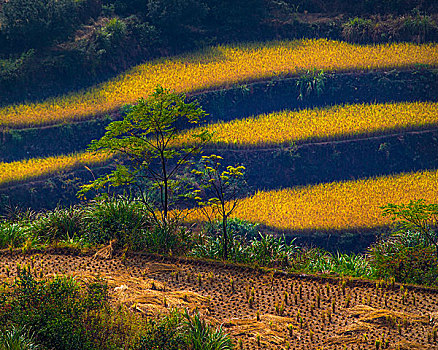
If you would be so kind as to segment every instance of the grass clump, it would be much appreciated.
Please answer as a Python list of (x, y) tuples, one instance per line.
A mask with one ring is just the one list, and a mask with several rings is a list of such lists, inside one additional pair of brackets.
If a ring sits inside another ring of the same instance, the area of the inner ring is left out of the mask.
[[(229, 241), (230, 247), (228, 255), (228, 260), (240, 263), (255, 264), (261, 266), (287, 266), (292, 259), (294, 254), (299, 248), (292, 243), (288, 244), (286, 242), (285, 237), (276, 237), (271, 234), (265, 234), (259, 233), (259, 237), (248, 240), (244, 237), (235, 234), (231, 231)], [(220, 237), (210, 236), (206, 235), (200, 237), (195, 244), (190, 254), (200, 258), (220, 259), (223, 257), (222, 253), (223, 245)]]
[(0, 349), (5, 350), (42, 350), (42, 347), (36, 343), (34, 338), (34, 334), (25, 327), (19, 327), (13, 326), (9, 329), (0, 331)]
[(346, 254), (338, 252), (334, 254), (318, 248), (312, 248), (308, 249), (302, 249), (295, 257), (292, 263), (292, 269), (296, 271), (302, 271), (310, 273), (314, 273), (333, 274), (343, 276), (349, 276), (367, 278), (372, 278), (375, 273), (373, 266), (370, 264), (365, 255)]

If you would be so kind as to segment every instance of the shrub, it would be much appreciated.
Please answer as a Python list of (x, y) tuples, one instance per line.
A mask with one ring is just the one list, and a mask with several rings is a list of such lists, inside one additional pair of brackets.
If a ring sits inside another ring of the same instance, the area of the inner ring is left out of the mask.
[(301, 271), (312, 273), (335, 274), (343, 276), (347, 276), (371, 278), (375, 276), (375, 270), (365, 255), (345, 254), (337, 252), (335, 255), (322, 249), (316, 248), (311, 248), (309, 249), (303, 249), (295, 255), (291, 264), (292, 270)]
[(387, 18), (375, 17), (374, 16), (368, 19), (360, 18), (356, 17), (343, 24), (342, 35), (345, 40), (356, 43), (374, 43), (400, 41), (414, 41), (419, 43), (436, 40), (438, 36), (438, 28), (436, 24), (430, 16), (420, 14), (417, 12), (413, 14), (396, 17), (388, 16)]
[(22, 246), (23, 244), (29, 236), (26, 226), (20, 223), (13, 223), (5, 222), (0, 224), (0, 249), (6, 248), (10, 247), (15, 248)]
[(145, 237), (144, 232), (152, 227), (149, 215), (142, 203), (123, 197), (115, 197), (113, 198), (93, 201), (86, 209), (84, 215), (84, 219), (87, 229), (85, 236), (86, 240), (92, 244), (106, 244), (113, 240), (117, 240), (116, 247), (128, 247), (134, 250), (142, 249), (145, 245)]
[[(258, 224), (255, 224), (248, 221), (237, 218), (232, 218), (227, 220), (227, 232), (233, 235), (247, 239), (255, 239), (258, 235)], [(222, 230), (222, 221), (218, 220), (217, 221), (209, 222), (205, 223), (204, 231), (209, 235), (219, 235)]]
[(35, 50), (31, 49), (20, 54), (19, 57), (13, 57), (6, 59), (0, 60), (0, 83), (4, 84), (8, 83), (10, 84), (15, 83), (22, 80), (25, 76), (34, 59), (35, 54)]
[(133, 348), (143, 331), (140, 322), (140, 318), (136, 318), (134, 314), (126, 312), (122, 307), (117, 310), (110, 309), (108, 291), (106, 283), (100, 280), (95, 281), (83, 288), (79, 282), (70, 277), (58, 276), (51, 280), (37, 281), (27, 268), (19, 270), (18, 276), (12, 284), (8, 284), (0, 292), (0, 323), (11, 328), (16, 327), (20, 329), (31, 329), (35, 331), (35, 339), (47, 349), (72, 350), (112, 349)]
[(97, 40), (99, 47), (102, 47), (106, 54), (110, 55), (116, 52), (122, 48), (124, 40), (127, 35), (127, 27), (126, 23), (116, 18), (113, 18), (107, 22), (105, 26), (98, 32), (97, 36)]
[[(229, 250), (228, 259), (240, 263), (253, 263), (264, 266), (284, 266), (288, 265), (294, 254), (298, 251), (298, 247), (293, 244), (293, 241), (287, 244), (284, 236), (282, 237), (276, 237), (271, 234), (264, 234), (258, 233), (258, 237), (253, 238), (249, 240), (246, 239), (247, 235), (252, 235), (257, 226), (241, 220), (231, 220), (236, 224), (238, 228), (242, 229), (241, 234), (232, 234), (229, 239)], [(219, 259), (223, 258), (223, 245), (220, 237), (211, 232), (207, 232), (199, 237), (191, 252), (192, 256), (214, 259)], [(213, 225), (207, 225), (207, 229), (212, 230)], [(243, 235), (243, 229), (247, 232)]]
[(66, 39), (73, 31), (78, 22), (77, 2), (73, 0), (9, 0), (3, 4), (1, 16), (1, 30), (7, 41), (10, 47), (18, 51), (22, 51), (31, 48), (39, 48), (50, 44), (55, 41)]
[(270, 234), (266, 234), (264, 235), (260, 233), (260, 237), (251, 241), (250, 248), (251, 260), (261, 265), (281, 265), (285, 266), (289, 264), (292, 259), (294, 254), (298, 251), (298, 247), (293, 244), (294, 240), (287, 244), (284, 236), (282, 237), (276, 237)]
[(168, 315), (159, 319), (149, 319), (147, 323), (146, 330), (139, 343), (138, 350), (178, 350), (186, 347), (187, 343), (184, 335), (181, 331), (182, 325), (181, 326), (182, 316), (178, 311), (174, 310)]
[(84, 330), (79, 320), (86, 310), (81, 303), (78, 284), (73, 279), (65, 277), (59, 277), (50, 282), (38, 282), (28, 271), (22, 270), (10, 289), (8, 294), (3, 302), (2, 308), (10, 311), (0, 313), (0, 319), (5, 323), (11, 323), (23, 327), (30, 327), (35, 330), (37, 339), (44, 345), (50, 348), (63, 349), (91, 349), (91, 342), (84, 337)]
[(342, 36), (348, 41), (356, 43), (365, 43), (369, 42), (372, 37), (372, 33), (374, 26), (372, 20), (355, 17), (355, 18), (351, 19), (343, 25)]
[(190, 316), (186, 310), (184, 317), (186, 318), (185, 325), (186, 327), (187, 343), (190, 349), (197, 350), (230, 350), (234, 348), (232, 341), (227, 334), (223, 332), (221, 328), (214, 329), (206, 323), (206, 321), (200, 318), (198, 313)]
[(418, 232), (409, 230), (402, 233), (391, 236), (387, 238), (383, 238), (369, 248), (368, 252), (370, 263), (375, 269), (375, 273), (378, 278), (394, 278), (396, 282), (405, 283), (411, 283), (427, 285), (438, 285), (438, 262), (434, 247), (428, 245), (424, 238)]
[(172, 253), (183, 254), (187, 252), (191, 248), (193, 239), (192, 238), (191, 231), (177, 224), (173, 223), (164, 228), (156, 225), (148, 230), (144, 231), (143, 245), (142, 249), (146, 250), (153, 253), (164, 254)]
[(418, 12), (414, 15), (403, 17), (402, 26), (400, 30), (400, 35), (402, 36), (402, 40), (414, 40), (420, 43), (435, 39), (437, 38), (438, 28), (436, 24), (431, 17), (426, 15), (422, 15)]
[(77, 237), (81, 237), (84, 233), (83, 209), (76, 207), (71, 207), (67, 208), (57, 208), (54, 210), (41, 214), (30, 224), (29, 229), (30, 234), (36, 237), (38, 237), (48, 242), (52, 242), (56, 240), (69, 240)]

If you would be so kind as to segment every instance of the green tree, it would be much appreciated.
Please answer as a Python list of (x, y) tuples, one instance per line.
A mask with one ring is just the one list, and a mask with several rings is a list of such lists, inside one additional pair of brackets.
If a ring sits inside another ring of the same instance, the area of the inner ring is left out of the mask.
[(158, 86), (148, 99), (139, 99), (136, 105), (132, 106), (123, 120), (110, 123), (104, 136), (99, 140), (94, 140), (88, 150), (95, 152), (108, 152), (121, 155), (124, 161), (118, 164), (115, 170), (108, 175), (101, 176), (83, 187), (79, 193), (80, 196), (93, 189), (98, 190), (106, 188), (122, 186), (134, 187), (148, 210), (158, 225), (166, 230), (169, 220), (169, 213), (177, 198), (190, 196), (190, 192), (183, 182), (180, 174), (192, 164), (193, 156), (201, 151), (203, 144), (211, 138), (206, 130), (192, 136), (193, 146), (178, 146), (178, 141), (181, 136), (179, 129), (184, 123), (187, 125), (199, 123), (207, 114), (194, 102), (186, 103), (184, 94), (178, 94)]
[(223, 158), (215, 154), (208, 156), (203, 156), (200, 169), (191, 170), (198, 178), (198, 185), (200, 189), (196, 190), (198, 194), (196, 198), (202, 211), (211, 223), (213, 217), (218, 216), (222, 223), (222, 232), (223, 258), (227, 260), (229, 247), (228, 219), (238, 205), (240, 198), (246, 187), (246, 183), (244, 179), (245, 166), (231, 166), (223, 167), (220, 162)]
[(403, 204), (399, 205), (393, 204), (389, 204), (380, 208), (383, 210), (383, 216), (390, 216), (392, 220), (395, 220), (396, 230), (395, 234), (399, 235), (409, 231), (413, 231), (418, 233), (423, 241), (429, 245), (434, 246), (437, 257), (438, 257), (438, 204), (426, 204), (424, 200), (420, 199), (415, 201), (410, 201), (407, 205)]

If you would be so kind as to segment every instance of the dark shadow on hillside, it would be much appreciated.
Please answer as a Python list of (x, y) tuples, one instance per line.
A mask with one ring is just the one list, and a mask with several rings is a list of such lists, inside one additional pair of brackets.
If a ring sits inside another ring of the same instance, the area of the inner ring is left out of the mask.
[(224, 159), (222, 164), (241, 164), (245, 166), (249, 185), (254, 189), (273, 189), (335, 181), (355, 180), (362, 178), (438, 168), (438, 130), (427, 130), (420, 132), (407, 132), (371, 138), (353, 139), (334, 142), (327, 142), (304, 144), (289, 148), (256, 149), (250, 150), (210, 150), (204, 153), (212, 153), (221, 155)]
[(259, 232), (266, 232), (285, 237), (285, 241), (289, 244), (292, 242), (298, 246), (322, 248), (333, 253), (339, 252), (344, 253), (366, 253), (368, 247), (377, 241), (381, 237), (390, 233), (392, 229), (388, 226), (378, 226), (371, 228), (359, 228), (340, 230), (317, 230), (313, 229), (303, 230), (281, 230), (270, 226), (260, 225)]
[[(254, 115), (279, 111), (286, 109), (298, 110), (306, 108), (322, 107), (339, 104), (374, 103), (424, 101), (438, 101), (438, 72), (422, 66), (415, 69), (384, 71), (324, 74), (325, 78), (324, 86), (319, 94), (311, 89), (309, 93), (302, 92), (299, 86), (301, 77), (286, 77), (248, 84), (238, 84), (234, 87), (195, 95), (201, 106), (210, 114), (208, 122), (225, 121), (243, 118)], [(299, 98), (300, 92), (304, 93), (303, 100)]]

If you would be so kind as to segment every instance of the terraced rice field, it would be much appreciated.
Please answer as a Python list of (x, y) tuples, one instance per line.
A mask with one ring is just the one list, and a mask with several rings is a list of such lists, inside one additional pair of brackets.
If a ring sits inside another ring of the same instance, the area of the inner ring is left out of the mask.
[(306, 40), (285, 41), (234, 46), (218, 46), (193, 54), (158, 60), (140, 65), (128, 72), (110, 81), (85, 91), (47, 100), (40, 103), (34, 103), (11, 105), (0, 109), (0, 128), (19, 128), (45, 125), (89, 119), (106, 113), (150, 94), (158, 84), (179, 92), (193, 92), (285, 76), (297, 75), (306, 70), (315, 69), (330, 72), (361, 71), (412, 67), (419, 65), (438, 66), (438, 44), (427, 44), (419, 45), (408, 43), (399, 43), (363, 46), (322, 39), (304, 39)]
[(114, 257), (105, 260), (98, 257), (48, 254), (25, 255), (3, 252), (0, 261), (0, 277), (2, 281), (15, 275), (17, 264), (31, 266), (38, 276), (49, 277), (55, 274), (70, 274), (85, 282), (98, 275), (108, 281), (112, 303), (116, 305), (122, 303), (134, 312), (149, 315), (160, 313), (174, 307), (196, 309), (211, 322), (222, 326), (224, 330), (232, 335), (236, 343), (242, 341), (242, 348), (251, 350), (266, 349), (284, 350), (289, 349), (377, 349), (377, 342), (380, 349), (438, 349), (435, 329), (438, 325), (438, 293), (432, 290), (407, 288), (396, 284), (373, 283), (297, 275), (275, 274), (247, 268), (221, 264), (161, 258), (157, 260), (147, 256), (129, 256), (125, 259)]
[[(438, 103), (426, 102), (410, 103), (361, 104), (280, 112), (224, 123), (211, 124), (207, 128), (214, 133), (214, 137), (207, 148), (251, 148), (282, 145), (297, 142), (303, 143), (324, 140), (336, 140), (353, 138), (357, 136), (363, 137), (401, 131), (434, 127), (438, 126)], [(84, 152), (71, 155), (64, 155), (5, 163), (0, 163), (0, 186), (30, 180), (80, 168), (86, 165), (91, 167), (102, 164), (110, 160), (111, 156), (97, 155)], [(190, 132), (183, 135), (177, 141), (177, 145), (185, 144), (189, 137)]]
[[(226, 148), (248, 148), (272, 146), (297, 142), (304, 143), (325, 140), (336, 140), (354, 138), (355, 136), (366, 137), (388, 133), (428, 128), (438, 126), (438, 103), (426, 102), (418, 102), (414, 103), (359, 104), (322, 108), (306, 109), (298, 111), (287, 111), (265, 114), (241, 120), (211, 124), (206, 128), (215, 135), (211, 142), (211, 147)], [(192, 130), (181, 138), (180, 142), (185, 144)], [(195, 133), (200, 131), (195, 128)]]
[[(438, 203), (438, 170), (378, 177), (354, 181), (336, 182), (272, 191), (259, 191), (250, 197), (243, 199), (234, 212), (232, 216), (258, 223), (283, 231), (291, 231), (310, 230), (315, 231), (368, 229), (390, 224), (390, 219), (382, 217), (382, 210), (378, 207), (391, 203), (398, 204), (407, 203), (411, 200), (424, 199), (430, 203)], [(200, 212), (193, 212), (188, 219), (192, 221), (201, 221), (206, 220)]]
[(108, 154), (76, 153), (76, 154), (55, 156), (44, 158), (36, 158), (14, 162), (4, 163), (0, 163), (0, 186), (5, 186), (33, 180), (44, 177), (51, 176), (64, 172), (71, 171), (82, 167), (89, 166), (91, 167), (101, 165), (107, 162), (112, 157)]

